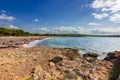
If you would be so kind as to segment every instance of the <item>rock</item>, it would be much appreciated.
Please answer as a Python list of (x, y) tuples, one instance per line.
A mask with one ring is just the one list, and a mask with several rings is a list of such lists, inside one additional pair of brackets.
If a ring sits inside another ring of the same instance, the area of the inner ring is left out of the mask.
[(80, 77), (77, 77), (77, 80), (84, 80)]
[(56, 65), (52, 62), (49, 63), (50, 67), (54, 67)]
[(108, 56), (103, 60), (108, 60), (109, 61), (115, 59), (120, 58), (120, 52), (118, 51), (114, 51), (116, 52), (110, 52), (106, 55)]
[(91, 63), (96, 61), (96, 58), (86, 57), (85, 56), (86, 62), (87, 60), (90, 64)]
[(116, 51), (114, 52), (110, 52), (108, 53), (106, 58), (103, 59), (109, 61), (110, 61), (114, 63), (114, 64), (118, 64), (120, 67), (120, 51)]
[(62, 61), (61, 63), (60, 61), (59, 66), (65, 66), (65, 65)]
[(82, 57), (90, 57), (97, 58), (99, 55), (95, 53), (87, 53), (82, 55), (84, 56)]
[(93, 74), (95, 70), (95, 68), (94, 68), (90, 70), (89, 73), (89, 74)]
[(48, 61), (52, 62), (57, 63), (62, 61), (64, 59), (62, 57), (58, 56), (57, 56), (52, 59)]
[(0, 45), (0, 49), (3, 48), (8, 48), (10, 46), (8, 45)]
[(33, 69), (32, 74), (33, 74), (30, 79), (30, 80), (34, 79), (35, 80), (44, 80), (45, 78), (45, 73), (43, 69), (42, 70), (41, 66), (37, 66)]
[(70, 73), (70, 71), (68, 70), (63, 71), (66, 73)]
[(110, 52), (106, 55), (108, 56), (103, 59), (109, 61), (116, 58), (114, 54), (115, 53)]

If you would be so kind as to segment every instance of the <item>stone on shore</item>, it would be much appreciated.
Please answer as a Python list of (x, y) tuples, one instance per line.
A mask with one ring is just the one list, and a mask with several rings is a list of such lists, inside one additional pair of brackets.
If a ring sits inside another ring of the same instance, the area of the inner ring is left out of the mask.
[(84, 56), (82, 57), (88, 57), (97, 58), (99, 55), (95, 53), (86, 53), (82, 55)]

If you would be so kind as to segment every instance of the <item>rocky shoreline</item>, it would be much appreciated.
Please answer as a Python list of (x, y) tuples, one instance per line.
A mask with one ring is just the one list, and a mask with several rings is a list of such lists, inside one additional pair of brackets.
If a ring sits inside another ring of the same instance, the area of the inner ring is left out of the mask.
[(27, 44), (32, 41), (36, 40), (40, 40), (48, 37), (42, 36), (44, 37), (35, 37), (29, 36), (31, 37), (0, 37), (0, 49), (3, 48), (17, 48), (22, 47), (23, 44)]
[[(34, 40), (38, 40), (43, 39), (48, 37), (12, 37), (8, 38), (4, 37), (1, 37), (0, 40), (0, 80), (116, 80), (120, 80), (120, 78), (118, 79), (117, 76), (119, 76), (119, 72), (120, 60), (120, 52), (114, 51), (116, 52), (108, 53), (107, 57), (103, 60), (100, 60), (96, 58), (98, 56), (92, 56), (89, 54), (91, 56), (86, 55), (83, 57), (80, 56), (77, 49), (65, 49), (55, 48), (51, 48), (40, 46), (38, 46), (30, 48), (23, 48), (21, 45), (28, 43)], [(117, 73), (115, 72), (116, 70), (117, 72)]]

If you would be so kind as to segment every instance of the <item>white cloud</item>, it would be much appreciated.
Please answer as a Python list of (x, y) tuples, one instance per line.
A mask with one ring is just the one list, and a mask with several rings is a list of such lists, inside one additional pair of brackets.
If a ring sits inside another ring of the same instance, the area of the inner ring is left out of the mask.
[(37, 22), (40, 20), (36, 19), (33, 21)]
[[(120, 23), (120, 18), (119, 20), (120, 12), (120, 0), (94, 0), (91, 5), (92, 8), (96, 10), (97, 13), (104, 14), (104, 16), (108, 18), (110, 22), (111, 21), (116, 23)], [(96, 19), (101, 19), (104, 18), (100, 16), (102, 15), (92, 14)], [(107, 15), (106, 15), (103, 13), (107, 13)], [(108, 17), (108, 15), (109, 15), (109, 16)], [(118, 16), (118, 17), (117, 18), (117, 16)]]
[(56, 27), (49, 29), (51, 28), (42, 27), (44, 28), (37, 29), (34, 31), (42, 34), (48, 34), (46, 33), (51, 34), (71, 34), (69, 33), (78, 34), (120, 34), (120, 27), (112, 27), (100, 28), (96, 28), (86, 29), (83, 27), (71, 27), (73, 26), (69, 27), (62, 26), (60, 27)]
[(95, 23), (92, 22), (90, 23), (87, 24), (91, 26), (96, 26), (101, 25), (99, 23)]
[(95, 17), (94, 18), (98, 19), (102, 19), (109, 16), (108, 15), (107, 13), (96, 14), (98, 13), (93, 13), (91, 14)]
[(106, 28), (96, 28), (88, 30), (90, 31), (90, 33), (95, 34), (120, 34), (120, 27), (108, 27)]
[(12, 29), (18, 29), (18, 27), (10, 24), (7, 26)]
[(93, 8), (98, 9), (100, 9), (102, 11), (111, 11), (109, 12), (114, 13), (120, 11), (120, 0), (93, 0), (95, 1), (91, 4)]
[(81, 33), (85, 33), (85, 31), (83, 27), (68, 27), (63, 26), (59, 27), (55, 27), (50, 29), (51, 28), (41, 28), (35, 31), (39, 31), (38, 32), (43, 34), (48, 33), (54, 33), (59, 34), (60, 33), (65, 34), (74, 33), (78, 34)]
[(18, 29), (20, 28), (10, 23), (2, 21), (0, 21), (0, 26), (13, 29)]
[(4, 10), (0, 11), (3, 13), (6, 13), (6, 11)]
[(110, 21), (112, 21), (116, 23), (120, 23), (120, 13), (115, 13), (117, 14), (114, 14), (108, 18), (110, 18)]
[(5, 14), (1, 14), (0, 17), (1, 20), (7, 20), (11, 21), (15, 19), (13, 16), (9, 16)]

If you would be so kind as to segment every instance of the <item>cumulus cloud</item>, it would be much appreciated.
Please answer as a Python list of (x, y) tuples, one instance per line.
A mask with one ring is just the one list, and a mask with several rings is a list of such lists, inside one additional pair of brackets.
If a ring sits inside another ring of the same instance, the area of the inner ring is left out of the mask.
[(6, 20), (11, 21), (15, 19), (13, 16), (9, 16), (5, 14), (1, 14), (0, 17), (1, 20)]
[(117, 14), (113, 14), (113, 15), (109, 17), (110, 21), (112, 21), (116, 23), (120, 23), (120, 13), (115, 13)]
[(55, 34), (53, 33), (57, 34), (62, 33), (63, 34), (76, 33), (76, 34), (85, 33), (86, 29), (85, 31), (83, 27), (66, 27), (62, 26), (60, 27), (56, 27), (49, 29), (51, 28), (42, 28), (35, 30), (42, 34), (48, 33)]
[(96, 10), (97, 13), (100, 13), (98, 14), (93, 13), (95, 14), (91, 14), (97, 19), (101, 19), (105, 17), (108, 17), (109, 20), (116, 23), (116, 22), (119, 23), (120, 23), (119, 18), (118, 18), (120, 15), (120, 0), (94, 0), (91, 5), (92, 8)]
[(68, 27), (63, 26), (59, 27), (49, 28), (44, 27), (39, 29), (36, 29), (35, 32), (37, 32), (41, 34), (120, 34), (120, 27), (113, 27), (99, 28), (92, 28), (86, 29), (83, 27)]
[(105, 11), (111, 11), (109, 12), (114, 13), (120, 11), (120, 0), (93, 0), (95, 1), (91, 4), (93, 8), (98, 9), (99, 9), (104, 12)]
[(20, 28), (10, 23), (2, 21), (0, 21), (0, 26), (13, 29), (18, 29)]
[(40, 20), (36, 19), (33, 21), (37, 22)]
[(18, 29), (18, 27), (14, 25), (10, 24), (7, 26), (12, 29)]
[(108, 14), (106, 13), (96, 14), (98, 13), (93, 13), (91, 14), (95, 17), (93, 18), (99, 19), (103, 19), (104, 17), (108, 17)]
[(120, 27), (109, 27), (107, 28), (97, 28), (91, 29), (89, 30), (91, 34), (120, 34)]
[(101, 24), (97, 23), (90, 22), (90, 23), (87, 24), (91, 26), (97, 26)]

